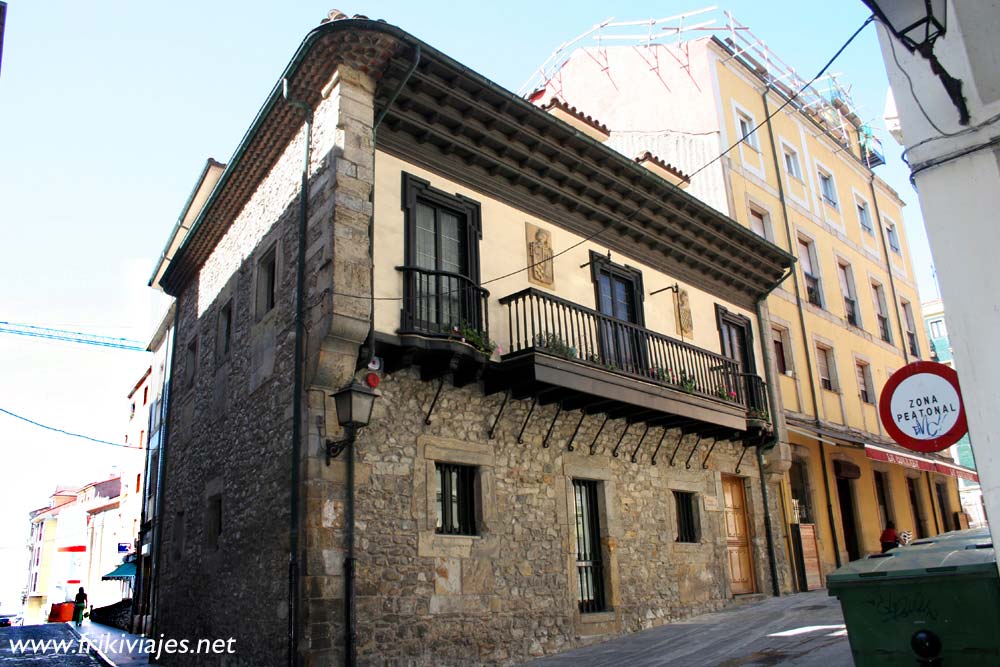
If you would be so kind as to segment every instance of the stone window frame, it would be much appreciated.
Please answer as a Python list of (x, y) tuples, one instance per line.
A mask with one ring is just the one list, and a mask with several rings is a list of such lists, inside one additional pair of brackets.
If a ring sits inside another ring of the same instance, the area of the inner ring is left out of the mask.
[[(414, 459), (413, 489), (411, 509), (418, 530), (418, 556), (445, 558), (495, 558), (499, 551), (499, 520), (496, 507), (496, 462), (492, 443), (460, 440), (427, 435), (421, 435), (417, 440), (417, 454)], [(476, 535), (459, 535), (436, 532), (438, 472), (435, 466), (439, 462), (476, 467), (475, 494), (475, 513)]]
[[(699, 509), (700, 494), (696, 492), (676, 489), (671, 490), (673, 498), (675, 513), (675, 537), (674, 542), (680, 544), (702, 544), (702, 540), (703, 532), (701, 528), (701, 519)], [(686, 536), (681, 534), (681, 500), (683, 497), (689, 504), (689, 509), (692, 516), (692, 524), (690, 527), (692, 533), (693, 539), (681, 539)]]
[[(620, 611), (621, 607), (619, 567), (617, 553), (617, 546), (623, 536), (624, 530), (620, 517), (616, 483), (609, 468), (591, 463), (566, 461), (563, 466), (564, 483), (558, 486), (564, 497), (558, 519), (565, 532), (567, 579), (569, 595), (567, 610), (574, 620), (576, 632), (587, 636), (619, 632), (621, 627)], [(575, 593), (578, 583), (575, 523), (576, 512), (573, 479), (598, 481), (598, 503), (606, 611), (581, 614)]]
[[(253, 274), (252, 278), (253, 296), (254, 324), (258, 323), (266, 318), (271, 319), (277, 310), (279, 289), (282, 272), (282, 258), (279, 241), (273, 234), (268, 234), (262, 241), (255, 252), (256, 257), (253, 263)], [(273, 260), (273, 302), (269, 308), (263, 308), (261, 302), (264, 286), (260, 283), (264, 275), (263, 267), (268, 260)]]
[(706, 544), (706, 527), (711, 526), (705, 505), (705, 499), (714, 493), (717, 502), (721, 501), (722, 495), (721, 479), (722, 475), (719, 471), (712, 475), (712, 481), (706, 486), (705, 480), (684, 480), (676, 479), (670, 481), (668, 487), (671, 497), (671, 503), (676, 503), (674, 492), (688, 493), (693, 495), (692, 507), (694, 514), (695, 523), (698, 528), (698, 542), (682, 542), (677, 540), (679, 533), (678, 519), (675, 504), (675, 511), (668, 514), (669, 533), (671, 549), (683, 552), (701, 550)]

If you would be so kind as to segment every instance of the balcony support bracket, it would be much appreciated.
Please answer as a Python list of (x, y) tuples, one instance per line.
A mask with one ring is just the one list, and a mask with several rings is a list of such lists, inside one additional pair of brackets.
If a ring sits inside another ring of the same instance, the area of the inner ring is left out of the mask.
[(672, 454), (669, 462), (669, 466), (674, 467), (675, 458), (686, 434), (687, 434), (685, 430), (681, 429), (680, 435), (675, 446), (675, 448)]
[(498, 412), (493, 424), (488, 432), (488, 439), (494, 439), (496, 430), (510, 396), (510, 390), (508, 389), (505, 393)]
[(605, 418), (594, 437), (589, 449), (590, 456), (594, 454), (596, 445), (599, 438), (608, 420), (608, 416), (605, 414)]
[(707, 453), (701, 465), (702, 469), (708, 469), (708, 462), (713, 451), (719, 439), (717, 435), (713, 440), (712, 444)]
[(703, 437), (699, 435), (694, 446), (688, 456), (685, 463), (685, 468), (690, 470), (691, 466), (690, 462), (692, 458), (697, 450)]
[(534, 410), (537, 403), (537, 396), (532, 399), (531, 405), (520, 430), (517, 440), (517, 444), (523, 444), (524, 440), (523, 439), (524, 432), (532, 415)]
[(648, 423), (646, 423), (644, 430), (636, 446), (631, 455), (630, 459), (632, 463), (637, 463), (637, 456), (640, 449), (645, 438), (648, 433), (650, 427)]
[(656, 465), (656, 461), (658, 453), (667, 434), (669, 429), (668, 427), (664, 426), (663, 431), (656, 447), (653, 453), (651, 460), (651, 465)]
[(612, 452), (612, 456), (617, 459), (619, 450), (624, 439), (632, 423), (626, 422), (625, 428), (621, 434), (617, 443)]
[(743, 451), (740, 456), (738, 460), (737, 464), (735, 468), (735, 473), (739, 474), (740, 470), (741, 464), (746, 454), (750, 447), (749, 445), (744, 445)]
[(549, 427), (543, 440), (542, 447), (544, 448), (548, 448), (548, 443), (553, 430), (556, 423), (561, 413), (562, 409), (562, 404), (558, 402), (557, 408)]
[(582, 410), (580, 412), (580, 418), (567, 444), (567, 451), (574, 452), (574, 444), (573, 444), (581, 426), (586, 416), (586, 412)]
[(441, 394), (446, 377), (442, 376), (435, 394), (424, 421), (425, 425), (431, 425), (431, 416)]

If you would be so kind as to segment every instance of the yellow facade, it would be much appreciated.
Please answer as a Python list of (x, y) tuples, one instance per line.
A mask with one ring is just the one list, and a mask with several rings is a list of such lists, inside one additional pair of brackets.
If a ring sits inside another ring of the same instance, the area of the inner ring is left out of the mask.
[[(925, 536), (953, 529), (960, 506), (956, 479), (935, 472), (912, 470), (896, 464), (871, 461), (865, 451), (865, 443), (889, 443), (878, 416), (877, 404), (881, 389), (892, 373), (916, 358), (929, 359), (929, 347), (921, 322), (920, 304), (902, 221), (902, 200), (864, 164), (856, 126), (847, 124), (848, 148), (832, 136), (841, 130), (788, 105), (725, 157), (723, 167), (732, 217), (751, 228), (763, 226), (766, 237), (798, 257), (795, 280), (787, 279), (768, 301), (773, 338), (781, 340), (772, 346), (793, 463), (806, 473), (805, 498), (796, 498), (788, 475), (782, 485), (786, 524), (796, 521), (794, 506), (809, 507), (806, 519), (815, 524), (821, 570), (826, 572), (855, 556), (880, 551), (879, 537), (888, 518), (899, 530)], [(711, 44), (709, 59), (713, 62), (723, 146), (733, 145), (743, 134), (739, 125), (756, 127), (787, 100), (772, 89), (764, 99), (765, 84), (716, 42)], [(880, 509), (875, 473), (882, 474), (886, 510)], [(849, 467), (835, 461), (855, 464), (861, 476), (845, 480)], [(847, 297), (854, 301), (855, 325), (849, 321)], [(942, 508), (936, 484), (941, 484), (946, 507)], [(814, 302), (810, 303), (809, 285), (814, 286)], [(882, 340), (885, 325), (889, 341)]]

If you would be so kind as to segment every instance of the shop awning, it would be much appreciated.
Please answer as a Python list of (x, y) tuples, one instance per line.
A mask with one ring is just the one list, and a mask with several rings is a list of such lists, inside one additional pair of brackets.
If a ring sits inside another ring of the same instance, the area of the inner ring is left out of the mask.
[(119, 565), (116, 569), (102, 577), (102, 580), (124, 580), (134, 578), (136, 570), (134, 562), (126, 562)]
[(979, 481), (978, 474), (974, 471), (964, 467), (929, 459), (916, 454), (903, 454), (892, 450), (871, 445), (865, 445), (866, 455), (869, 459), (891, 463), (918, 470), (938, 473), (975, 482)]

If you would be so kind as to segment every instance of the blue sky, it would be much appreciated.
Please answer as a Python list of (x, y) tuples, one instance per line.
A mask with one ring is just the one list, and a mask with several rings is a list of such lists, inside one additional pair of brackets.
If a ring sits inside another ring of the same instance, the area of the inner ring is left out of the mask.
[[(0, 85), (0, 223), (4, 237), (0, 251), (0, 319), (146, 340), (166, 305), (145, 286), (154, 263), (207, 156), (226, 162), (301, 40), (331, 9), (330, 0), (150, 3), (129, 1), (9, 0)], [(517, 90), (558, 45), (604, 19), (631, 20), (669, 16), (705, 6), (694, 2), (525, 2), (509, 0), (502, 3), (385, 1), (344, 3), (338, 9), (394, 23), (510, 90)], [(127, 421), (126, 395), (149, 361), (147, 355), (0, 334), (0, 407), (45, 423), (112, 441), (122, 441)], [(27, 511), (44, 503), (56, 482), (84, 483), (112, 469), (120, 450), (42, 431), (0, 415), (0, 613), (13, 611), (25, 579)], [(721, 3), (807, 79), (817, 71), (869, 14), (861, 2), (786, 3), (755, 1)], [(906, 223), (923, 299), (936, 297), (918, 203), (896, 146), (885, 133), (881, 120), (887, 82), (873, 26), (869, 26), (830, 69), (842, 73), (863, 118), (873, 119), (891, 163), (877, 170), (907, 201)]]

